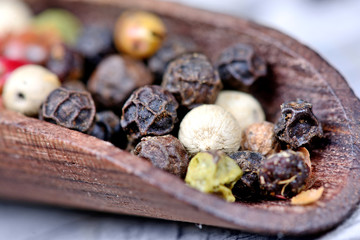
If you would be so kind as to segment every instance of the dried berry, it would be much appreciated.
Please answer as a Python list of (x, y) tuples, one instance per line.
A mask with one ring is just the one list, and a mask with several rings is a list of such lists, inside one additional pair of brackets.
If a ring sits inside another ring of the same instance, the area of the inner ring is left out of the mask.
[(216, 100), (215, 104), (222, 107), (233, 115), (237, 121), (242, 131), (251, 124), (264, 121), (265, 119), (265, 114), (262, 108), (260, 103), (251, 95), (247, 93), (236, 91), (225, 90), (220, 92)]
[(152, 73), (154, 73), (157, 79), (162, 79), (164, 73), (169, 62), (173, 61), (177, 57), (185, 53), (196, 52), (198, 48), (194, 42), (187, 38), (176, 36), (178, 37), (171, 37), (167, 38), (162, 47), (149, 59), (148, 66)]
[(152, 56), (160, 47), (165, 37), (166, 33), (166, 29), (164, 24), (161, 19), (157, 16), (151, 13), (143, 11), (126, 11), (119, 17), (116, 23), (114, 33), (114, 41), (117, 48), (120, 52), (123, 52), (135, 58), (146, 58)]
[(295, 195), (304, 189), (306, 181), (309, 175), (310, 170), (304, 160), (304, 154), (290, 150), (286, 150), (269, 156), (266, 160), (262, 162), (260, 169), (260, 187), (268, 194), (272, 196), (281, 195), (287, 197), (291, 197)]
[(146, 159), (152, 163), (155, 166), (168, 172), (178, 176), (182, 178), (185, 177), (186, 172), (189, 161), (189, 157), (186, 151), (180, 141), (176, 138), (171, 135), (162, 136), (146, 137), (142, 138), (140, 143), (136, 146), (134, 150), (134, 154), (138, 156)]
[(306, 101), (299, 99), (295, 101), (288, 102), (281, 105), (281, 116), (276, 124), (274, 129), (276, 138), (281, 142), (286, 144), (295, 149), (299, 147), (309, 143), (315, 137), (322, 137), (323, 133), (322, 128), (320, 123), (312, 111), (312, 104)]
[(84, 57), (85, 61), (85, 67), (86, 75), (85, 80), (88, 75), (91, 74), (94, 69), (103, 58), (108, 55), (115, 52), (113, 44), (113, 35), (111, 30), (104, 27), (92, 25), (86, 25), (80, 35), (76, 44), (76, 51), (80, 53)]
[(244, 131), (242, 136), (241, 147), (245, 150), (253, 151), (258, 152), (264, 155), (269, 155), (274, 153), (279, 149), (278, 143), (275, 138), (274, 131), (274, 124), (269, 122), (264, 121), (259, 123), (254, 123), (247, 127)]
[(214, 103), (220, 90), (223, 87), (217, 71), (209, 61), (205, 55), (197, 53), (192, 54), (185, 54), (177, 58), (169, 64), (163, 78), (162, 86), (173, 94), (181, 105), (191, 109), (201, 104), (210, 104)]
[(87, 132), (93, 124), (95, 117), (96, 109), (90, 93), (82, 91), (74, 91), (63, 88), (59, 88), (50, 93), (50, 94), (45, 101), (42, 106), (39, 116), (40, 119), (71, 129), (77, 130), (81, 132)]
[(59, 43), (60, 44), (55, 44), (51, 46), (48, 58), (45, 65), (47, 69), (56, 74), (61, 81), (63, 81), (66, 79), (78, 79), (82, 76), (83, 66), (83, 61), (80, 55), (71, 50), (63, 44)]
[(121, 125), (124, 130), (129, 136), (130, 139), (138, 139), (144, 136), (153, 135), (157, 136), (166, 134), (171, 132), (177, 119), (177, 112), (178, 104), (173, 95), (159, 86), (153, 85), (142, 87), (133, 92), (129, 99), (125, 103), (122, 110)]
[(238, 43), (224, 50), (221, 54), (217, 61), (217, 68), (219, 72), (220, 77), (226, 86), (237, 89), (242, 89), (246, 90), (260, 77), (265, 76), (267, 72), (266, 64), (264, 60), (256, 54), (252, 46), (245, 44)]
[(214, 193), (223, 197), (226, 201), (233, 202), (236, 200), (231, 190), (235, 184), (238, 179), (240, 179), (243, 173), (242, 171), (235, 161), (222, 152), (220, 151), (210, 151), (208, 152), (201, 152), (195, 155), (191, 160), (189, 164), (185, 180), (186, 183), (192, 187), (197, 189), (202, 192), (209, 193)]
[(240, 148), (241, 130), (235, 119), (231, 114), (221, 107), (216, 105), (205, 104), (191, 110), (183, 119), (180, 124), (179, 139), (185, 147), (191, 154), (195, 154), (201, 151), (216, 150), (221, 150), (227, 153), (235, 152)]
[(142, 62), (129, 58), (131, 57), (116, 55), (112, 55), (103, 60), (91, 77), (88, 83), (88, 89), (93, 95), (96, 102), (105, 107), (119, 111), (124, 102), (135, 89), (142, 86), (151, 84), (153, 80), (151, 74)]
[(252, 198), (256, 197), (260, 194), (260, 190), (259, 175), (260, 165), (264, 158), (260, 153), (248, 151), (239, 151), (228, 155), (229, 157), (235, 160), (243, 172), (242, 176), (235, 184), (233, 189), (233, 193), (237, 198), (244, 199)]
[(7, 80), (4, 86), (3, 93), (3, 102), (5, 107), (14, 111), (16, 111), (28, 116), (36, 116), (42, 103), (44, 102), (49, 93), (60, 86), (60, 82), (56, 76), (48, 70), (43, 67), (36, 65), (25, 65), (18, 68), (14, 71), (12, 73)]
[(33, 21), (33, 28), (41, 32), (39, 33), (49, 32), (54, 35), (58, 35), (60, 39), (64, 42), (69, 45), (74, 45), (76, 42), (78, 37), (81, 30), (82, 25), (79, 19), (75, 15), (68, 11), (64, 9), (56, 8), (51, 8), (53, 9), (48, 9), (44, 11), (35, 17)]
[(120, 122), (120, 118), (111, 111), (104, 111), (96, 114), (95, 119), (95, 121), (93, 127), (87, 132), (91, 135), (103, 140), (112, 142), (117, 140), (113, 137), (117, 134), (118, 134), (121, 128)]

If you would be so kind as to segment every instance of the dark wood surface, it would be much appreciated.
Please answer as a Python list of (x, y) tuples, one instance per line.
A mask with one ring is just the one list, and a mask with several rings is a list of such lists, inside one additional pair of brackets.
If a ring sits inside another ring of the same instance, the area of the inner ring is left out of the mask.
[(269, 234), (284, 233), (294, 235), (306, 234), (324, 231), (337, 225), (355, 208), (360, 196), (359, 127), (360, 103), (340, 74), (313, 51), (281, 33), (238, 18), (197, 10), (171, 3), (157, 2), (141, 0), (133, 1), (50, 1), (29, 1), (36, 11), (50, 5), (68, 8), (77, 14), (86, 22), (100, 22), (111, 27), (123, 8), (143, 8), (157, 13), (165, 20), (170, 33), (186, 35), (194, 39), (211, 59), (215, 59), (221, 50), (233, 43), (243, 42), (252, 44), (258, 53), (269, 62), (270, 76), (263, 80), (251, 91), (259, 99), (266, 111), (268, 120), (275, 121), (279, 114), (279, 105), (284, 101), (302, 98), (313, 103), (315, 113), (323, 124), (325, 137), (311, 152), (315, 180), (314, 187), (325, 186), (324, 196), (313, 205), (303, 207), (290, 205), (288, 201), (265, 201), (257, 203), (228, 203), (214, 196), (203, 194), (186, 186), (180, 179), (154, 168), (147, 162), (117, 148), (110, 144), (86, 135), (5, 110), (0, 110), (0, 196), (4, 198), (103, 211), (198, 223)]

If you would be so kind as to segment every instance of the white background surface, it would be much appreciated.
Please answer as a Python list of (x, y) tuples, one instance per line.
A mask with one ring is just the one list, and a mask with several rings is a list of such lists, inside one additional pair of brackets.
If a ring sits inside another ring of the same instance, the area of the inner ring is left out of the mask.
[[(256, 0), (224, 0), (220, 1), (202, 0), (177, 0), (180, 2), (199, 7), (252, 19), (265, 25), (270, 26), (286, 33), (309, 46), (318, 52), (343, 74), (358, 96), (360, 96), (360, 37), (360, 1), (356, 0), (293, 0), (289, 1), (281, 0), (264, 1)], [(187, 240), (194, 239), (198, 240), (205, 239), (277, 239), (277, 237), (267, 237), (223, 229), (203, 226), (202, 230), (193, 224), (189, 224), (126, 216), (79, 211), (25, 204), (0, 201), (0, 239), (25, 240), (43, 240), (77, 239), (81, 240), (140, 239), (176, 239)], [(338, 239), (351, 240), (360, 239), (360, 208), (336, 229), (320, 236), (311, 237), (311, 239)]]

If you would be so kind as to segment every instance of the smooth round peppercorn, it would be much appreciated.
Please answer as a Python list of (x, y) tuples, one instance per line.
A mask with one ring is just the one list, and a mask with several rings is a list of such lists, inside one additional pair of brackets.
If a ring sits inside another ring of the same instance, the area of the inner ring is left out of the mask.
[(198, 49), (197, 45), (190, 39), (188, 38), (177, 36), (173, 36), (166, 39), (162, 47), (150, 58), (148, 62), (148, 66), (151, 72), (155, 75), (156, 79), (162, 80), (163, 76), (168, 64), (177, 57), (183, 54), (192, 52), (196, 52)]
[(295, 195), (305, 188), (305, 184), (310, 172), (309, 166), (305, 162), (305, 157), (303, 153), (299, 152), (295, 152), (291, 150), (286, 150), (279, 153), (274, 154), (270, 156), (264, 161), (261, 164), (259, 176), (260, 176), (260, 188), (264, 191), (271, 196), (282, 195), (280, 196), (291, 197)]
[(25, 65), (29, 63), (22, 61), (12, 60), (2, 57), (0, 57), (0, 96), (3, 90), (3, 87), (6, 81), (13, 71), (19, 67), (20, 67)]
[(149, 161), (155, 166), (170, 173), (182, 178), (185, 177), (186, 172), (190, 158), (185, 149), (179, 140), (171, 135), (162, 136), (146, 137), (142, 138), (140, 143), (138, 143), (133, 152), (137, 156), (144, 158)]
[(185, 182), (192, 187), (202, 192), (209, 193), (213, 193), (220, 196), (226, 200), (230, 202), (234, 202), (235, 198), (231, 191), (236, 182), (240, 179), (243, 173), (242, 171), (235, 161), (222, 152), (220, 151), (209, 151), (207, 152), (201, 152), (195, 155), (190, 161), (185, 179)]
[(189, 109), (191, 109), (202, 104), (210, 104), (214, 103), (222, 87), (222, 84), (217, 71), (209, 61), (205, 55), (197, 53), (185, 54), (177, 58), (169, 64), (163, 78), (162, 86), (173, 94), (181, 105)]
[(279, 149), (279, 145), (275, 138), (274, 129), (274, 124), (269, 122), (264, 121), (259, 123), (254, 123), (248, 126), (244, 131), (242, 136), (241, 147), (245, 150), (253, 151), (258, 152), (264, 155), (269, 155), (275, 153)]
[(4, 37), (9, 34), (15, 34), (19, 33), (23, 31), (30, 25), (31, 21), (32, 15), (31, 11), (27, 5), (21, 1), (13, 0), (2, 0), (0, 3), (0, 39)]
[(239, 151), (234, 153), (229, 154), (229, 157), (235, 160), (243, 172), (242, 176), (236, 183), (233, 188), (233, 192), (236, 197), (240, 199), (246, 199), (258, 197), (260, 195), (260, 191), (259, 174), (261, 162), (264, 161), (264, 157), (260, 153), (248, 151)]
[(240, 43), (229, 47), (222, 52), (218, 59), (216, 64), (221, 78), (225, 85), (232, 88), (242, 90), (247, 90), (259, 77), (263, 77), (267, 74), (267, 70), (265, 61), (260, 57), (256, 54), (252, 46), (245, 44)]
[(83, 91), (75, 91), (63, 88), (58, 88), (51, 92), (43, 104), (39, 115), (39, 119), (59, 125), (70, 129), (77, 130), (81, 132), (87, 132), (93, 124), (95, 117), (96, 109), (90, 93)]
[(81, 21), (75, 15), (68, 11), (64, 9), (56, 8), (51, 8), (53, 9), (48, 9), (44, 11), (35, 17), (33, 21), (33, 28), (41, 32), (39, 33), (49, 32), (52, 34), (58, 35), (62, 40), (62, 41), (69, 45), (74, 45), (76, 42), (82, 27)]
[(128, 135), (130, 140), (138, 139), (145, 136), (155, 136), (164, 135), (171, 132), (174, 127), (175, 122), (177, 122), (177, 112), (178, 104), (173, 95), (159, 86), (153, 85), (142, 87), (134, 91), (127, 101), (125, 103), (122, 109), (121, 126)]
[(204, 104), (191, 110), (190, 112), (186, 114), (180, 124), (179, 139), (191, 155), (202, 151), (217, 150), (221, 150), (227, 153), (235, 152), (240, 148), (241, 130), (237, 122), (233, 116), (223, 108), (219, 106), (210, 104), (208, 105)]
[(291, 101), (286, 103), (281, 104), (281, 115), (276, 124), (274, 129), (276, 138), (282, 143), (287, 145), (294, 149), (307, 144), (314, 138), (323, 136), (323, 131), (320, 123), (314, 114), (312, 110), (312, 104), (306, 101), (299, 99), (295, 101)]
[(89, 90), (93, 95), (96, 102), (102, 106), (112, 109), (117, 112), (120, 112), (122, 105), (134, 90), (142, 86), (152, 84), (153, 80), (151, 73), (142, 62), (133, 59), (127, 56), (111, 55), (103, 60), (98, 66), (96, 70), (92, 75), (87, 85)]
[(40, 66), (36, 65), (26, 65), (18, 68), (14, 71), (7, 80), (4, 86), (3, 93), (3, 98), (4, 104), (7, 109), (13, 110), (29, 116), (36, 116), (38, 112), (41, 105), (49, 94), (49, 93), (60, 86), (60, 82), (56, 75), (52, 73), (48, 70)]
[(126, 11), (119, 17), (116, 23), (114, 33), (114, 39), (115, 45), (120, 52), (123, 52), (135, 58), (146, 58), (152, 56), (161, 46), (166, 34), (166, 28), (164, 24), (160, 18), (153, 14), (148, 12), (142, 11)]
[(215, 104), (221, 106), (233, 115), (237, 121), (242, 131), (250, 125), (257, 122), (261, 122), (265, 120), (265, 114), (260, 104), (252, 95), (243, 92), (237, 91), (225, 90), (220, 92), (216, 100)]

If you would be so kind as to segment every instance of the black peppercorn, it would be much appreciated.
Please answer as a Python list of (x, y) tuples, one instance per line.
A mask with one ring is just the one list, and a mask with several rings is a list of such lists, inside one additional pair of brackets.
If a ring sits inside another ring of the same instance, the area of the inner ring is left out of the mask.
[(103, 60), (92, 75), (87, 85), (89, 90), (93, 94), (95, 102), (104, 108), (113, 109), (116, 113), (120, 112), (122, 105), (132, 92), (137, 88), (152, 83), (153, 79), (150, 72), (143, 63), (126, 56), (112, 55)]
[(172, 61), (167, 68), (163, 78), (162, 86), (173, 94), (181, 105), (191, 109), (201, 104), (209, 104), (214, 103), (220, 90), (222, 89), (222, 84), (217, 71), (211, 64), (205, 55), (197, 53), (191, 54), (184, 54)]
[(125, 103), (122, 110), (121, 125), (124, 130), (128, 135), (130, 141), (146, 136), (151, 135), (159, 136), (171, 132), (177, 119), (177, 112), (178, 104), (173, 95), (159, 86), (153, 85), (142, 87), (133, 92), (129, 99)]
[(49, 56), (45, 65), (50, 71), (57, 75), (60, 80), (63, 81), (66, 79), (80, 79), (82, 75), (83, 67), (83, 60), (80, 55), (71, 50), (63, 44), (56, 44), (50, 47)]
[(162, 136), (146, 137), (142, 138), (140, 143), (134, 149), (133, 153), (138, 156), (144, 158), (148, 160), (155, 166), (168, 172), (183, 178), (185, 177), (187, 167), (190, 159), (185, 149), (179, 140), (171, 135)]
[(252, 46), (245, 44), (238, 43), (238, 44), (231, 46), (223, 51), (219, 57), (216, 64), (220, 77), (223, 82), (227, 87), (234, 88), (240, 90), (247, 90), (258, 78), (266, 75), (267, 71), (266, 64), (264, 60), (256, 54)]
[(275, 136), (279, 141), (288, 145), (294, 149), (309, 143), (315, 137), (322, 137), (323, 133), (322, 128), (320, 123), (312, 111), (312, 104), (306, 101), (299, 99), (295, 101), (288, 102), (281, 105), (281, 115), (278, 121), (275, 125), (274, 132), (275, 130)]
[(243, 174), (241, 178), (237, 181), (232, 191), (234, 195), (238, 198), (243, 199), (254, 198), (260, 194), (260, 190), (259, 175), (260, 165), (264, 158), (260, 153), (248, 151), (239, 151), (228, 155), (230, 158), (234, 159), (242, 170)]
[(77, 130), (81, 132), (87, 132), (93, 124), (95, 116), (96, 111), (95, 106), (90, 93), (83, 91), (74, 91), (63, 88), (58, 88), (51, 92), (42, 106), (39, 116), (40, 119), (71, 129)]
[(305, 184), (310, 172), (309, 166), (305, 163), (305, 159), (304, 155), (300, 152), (295, 152), (291, 150), (288, 150), (269, 156), (266, 160), (261, 163), (260, 172), (260, 188), (268, 194), (272, 196), (280, 195), (286, 197), (291, 197), (295, 195), (305, 188)]
[(184, 37), (177, 36), (175, 37), (171, 37), (167, 38), (162, 47), (149, 59), (148, 64), (150, 71), (154, 74), (156, 79), (160, 79), (161, 80), (168, 64), (170, 62), (177, 57), (185, 53), (195, 52), (199, 49), (193, 41), (189, 39)]
[(107, 55), (115, 52), (115, 48), (113, 42), (113, 37), (112, 30), (108, 29), (104, 27), (93, 25), (87, 25), (81, 30), (83, 30), (78, 39), (75, 47), (76, 51), (80, 53), (85, 59), (85, 66), (84, 66), (86, 73), (85, 80), (89, 76), (94, 69), (97, 64)]
[(114, 135), (120, 131), (121, 127), (120, 122), (120, 118), (111, 111), (104, 111), (96, 114), (95, 119), (94, 125), (93, 126), (88, 133), (91, 135), (103, 140), (112, 142), (113, 138)]

